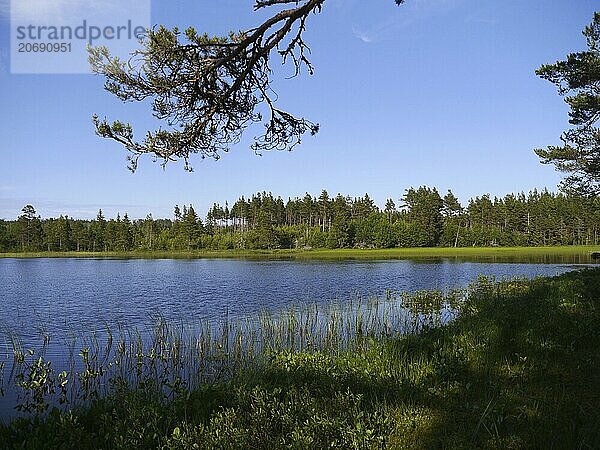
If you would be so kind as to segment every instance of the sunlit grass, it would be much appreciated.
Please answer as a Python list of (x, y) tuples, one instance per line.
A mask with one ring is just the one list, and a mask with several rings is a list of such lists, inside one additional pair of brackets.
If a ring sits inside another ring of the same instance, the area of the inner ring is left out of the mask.
[(259, 259), (263, 258), (336, 260), (341, 259), (392, 259), (421, 258), (455, 258), (465, 260), (534, 261), (560, 261), (561, 257), (564, 262), (593, 262), (590, 255), (600, 250), (598, 246), (550, 246), (546, 247), (466, 247), (452, 248), (442, 247), (420, 248), (364, 249), (265, 250), (230, 250), (162, 251), (144, 252), (140, 251), (126, 252), (46, 252), (0, 253), (0, 258), (132, 258), (152, 259), (237, 258)]

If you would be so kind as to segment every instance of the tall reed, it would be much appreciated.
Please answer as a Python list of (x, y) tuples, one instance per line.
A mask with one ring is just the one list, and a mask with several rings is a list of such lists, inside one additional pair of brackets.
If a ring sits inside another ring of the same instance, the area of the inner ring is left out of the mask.
[(295, 305), (276, 313), (265, 311), (250, 317), (232, 318), (227, 315), (221, 320), (188, 324), (171, 322), (160, 316), (154, 317), (149, 328), (143, 330), (105, 323), (100, 331), (77, 335), (71, 331), (62, 337), (64, 356), (53, 360), (45, 355), (52, 339), (47, 330), (43, 332), (41, 345), (36, 349), (13, 332), (3, 332), (3, 351), (0, 369), (1, 395), (8, 391), (15, 398), (17, 410), (29, 413), (42, 414), (52, 406), (70, 407), (81, 404), (123, 388), (148, 389), (168, 401), (205, 383), (212, 383), (228, 379), (250, 368), (256, 368), (270, 356), (283, 351), (318, 352), (336, 355), (343, 351), (366, 348), (373, 339), (421, 332), (422, 328), (439, 326), (453, 319), (460, 312), (460, 304), (473, 288), (443, 292), (437, 291), (423, 291), (411, 294), (388, 291), (384, 295), (367, 297), (355, 295), (345, 302), (336, 301), (324, 304)]

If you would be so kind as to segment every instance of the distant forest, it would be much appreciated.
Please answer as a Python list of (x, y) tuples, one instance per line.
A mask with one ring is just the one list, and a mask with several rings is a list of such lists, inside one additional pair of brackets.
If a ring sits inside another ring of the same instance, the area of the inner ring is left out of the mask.
[(95, 220), (72, 219), (66, 216), (55, 218), (40, 218), (32, 205), (26, 205), (16, 221), (0, 221), (0, 251), (117, 251), (188, 251), (202, 249), (220, 250), (233, 249), (356, 248), (502, 246), (597, 245), (600, 237), (600, 199), (581, 197), (535, 190), (527, 194), (510, 194), (502, 198), (491, 198), (487, 195), (471, 199), (465, 207), (449, 190), (443, 197), (434, 187), (409, 188), (397, 204), (389, 198), (383, 208), (378, 207), (368, 194), (358, 198), (343, 196), (330, 197), (325, 190), (317, 197), (307, 194), (302, 198), (284, 200), (269, 193), (258, 193), (247, 199), (242, 197), (232, 204), (214, 204), (203, 219), (191, 205), (175, 206), (173, 219), (155, 218), (150, 214), (144, 219), (130, 220), (127, 213), (107, 220), (100, 209)]

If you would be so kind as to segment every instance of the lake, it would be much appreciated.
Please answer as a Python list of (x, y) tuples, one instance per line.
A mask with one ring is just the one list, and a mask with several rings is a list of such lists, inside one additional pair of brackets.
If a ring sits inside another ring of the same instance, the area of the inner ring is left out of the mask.
[[(240, 328), (226, 328), (232, 339), (246, 320), (254, 320), (266, 312), (273, 314), (316, 304), (319, 312), (297, 317), (314, 317), (327, 322), (327, 305), (350, 305), (343, 317), (357, 319), (355, 304), (364, 305), (361, 300), (374, 297), (389, 298), (394, 305), (394, 294), (424, 290), (445, 290), (466, 287), (481, 275), (503, 278), (557, 275), (582, 266), (573, 264), (472, 262), (453, 259), (360, 261), (202, 259), (193, 260), (171, 259), (0, 259), (0, 289), (3, 307), (0, 311), (0, 343), (5, 367), (3, 371), (5, 396), (0, 399), (0, 420), (15, 416), (14, 406), (25, 398), (14, 386), (13, 349), (19, 350), (25, 357), (25, 365), (16, 365), (21, 372), (40, 355), (51, 362), (55, 374), (73, 364), (72, 356), (80, 361), (70, 366), (70, 387), (77, 383), (76, 372), (82, 370), (82, 363), (77, 355), (83, 347), (95, 348), (98, 357), (107, 341), (106, 324), (113, 330), (140, 330), (143, 336), (155, 336), (157, 318), (190, 330), (202, 329), (203, 324), (243, 323)], [(188, 346), (188, 350), (196, 349), (188, 362), (186, 379), (203, 372), (199, 382), (221, 378), (220, 372), (211, 374), (211, 370), (222, 370), (225, 366), (214, 365), (214, 361), (221, 361), (222, 327), (206, 331), (195, 343), (212, 342), (204, 353), (198, 354), (197, 344)], [(272, 331), (258, 331), (257, 341), (245, 342), (239, 352), (247, 357), (245, 363), (252, 363), (252, 354), (269, 340), (267, 334), (279, 328), (261, 319), (245, 329), (244, 334), (270, 326)], [(389, 308), (397, 325), (405, 320), (414, 325), (415, 314), (400, 305)], [(444, 323), (454, 317), (454, 310), (443, 303), (432, 324)], [(355, 335), (359, 320), (355, 320), (347, 331)], [(383, 330), (387, 325), (380, 315), (376, 326)], [(135, 363), (135, 350), (132, 346), (128, 361)], [(100, 340), (85, 340), (97, 330)], [(110, 355), (114, 360), (117, 351), (113, 345)], [(136, 342), (136, 335), (129, 335), (128, 342)], [(328, 336), (315, 330), (310, 335)], [(35, 350), (35, 354), (27, 355), (29, 349)], [(233, 353), (226, 353), (230, 363)]]
[(39, 336), (42, 330), (51, 335), (102, 328), (104, 322), (119, 323), (131, 328), (147, 326), (157, 314), (169, 320), (190, 323), (205, 319), (213, 320), (226, 316), (237, 318), (255, 314), (262, 310), (277, 311), (290, 305), (338, 300), (342, 302), (351, 296), (381, 295), (387, 291), (409, 291), (465, 287), (480, 274), (500, 278), (519, 276), (531, 277), (563, 273), (577, 266), (565, 264), (485, 263), (450, 260), (419, 261), (411, 260), (364, 261), (285, 261), (218, 259), (180, 260), (134, 260), (74, 259), (0, 259), (0, 293), (4, 305), (0, 312), (0, 325), (26, 340)]

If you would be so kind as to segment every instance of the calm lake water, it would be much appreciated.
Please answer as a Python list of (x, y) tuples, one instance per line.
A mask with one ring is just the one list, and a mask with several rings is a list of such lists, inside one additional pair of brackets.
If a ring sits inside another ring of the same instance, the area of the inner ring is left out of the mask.
[(278, 311), (294, 304), (334, 301), (343, 301), (353, 295), (380, 295), (387, 290), (402, 291), (464, 287), (481, 275), (502, 277), (554, 275), (570, 270), (577, 266), (565, 264), (497, 263), (459, 262), (453, 260), (420, 261), (402, 260), (372, 261), (263, 261), (212, 259), (187, 260), (147, 260), (69, 259), (0, 259), (0, 295), (3, 307), (0, 311), (0, 326), (19, 335), (26, 341), (45, 331), (52, 335), (100, 329), (105, 321), (112, 324), (119, 323), (131, 328), (147, 326), (158, 313), (169, 320), (191, 323), (204, 319), (218, 319), (227, 315), (234, 318), (256, 314), (262, 310)]
[[(0, 385), (0, 420), (8, 420), (16, 416), (15, 406), (24, 399), (15, 387), (11, 337), (17, 336), (23, 351), (36, 350), (29, 358), (36, 359), (43, 344), (43, 357), (50, 360), (56, 372), (69, 367), (69, 356), (76, 356), (84, 344), (81, 340), (68, 351), (68, 341), (75, 336), (84, 338), (96, 330), (102, 335), (106, 323), (113, 331), (121, 324), (125, 330), (139, 330), (146, 334), (158, 317), (194, 329), (201, 321), (222, 322), (222, 318), (239, 319), (257, 317), (263, 310), (276, 314), (295, 306), (336, 303), (342, 305), (353, 299), (420, 290), (444, 290), (465, 287), (480, 275), (494, 276), (498, 279), (555, 275), (580, 267), (575, 264), (471, 262), (452, 260), (321, 261), (226, 260), (222, 259), (172, 260), (45, 259), (0, 259), (0, 339), (2, 362), (6, 365), (0, 372), (3, 381)], [(81, 360), (73, 370), (82, 370)], [(441, 323), (451, 319), (451, 315), (441, 319)], [(43, 338), (44, 334), (51, 337), (46, 343)]]

